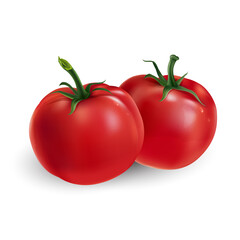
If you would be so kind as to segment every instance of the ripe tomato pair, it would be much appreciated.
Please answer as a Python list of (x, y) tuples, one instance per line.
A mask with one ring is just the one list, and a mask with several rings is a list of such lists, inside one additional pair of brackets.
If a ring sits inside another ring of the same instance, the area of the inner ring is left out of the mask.
[(65, 82), (60, 84), (68, 87), (55, 90), (46, 96), (39, 104), (33, 114), (30, 125), (30, 138), (34, 152), (42, 165), (51, 173), (69, 182), (79, 184), (94, 184), (106, 181), (119, 175), (128, 169), (135, 161), (148, 166), (166, 169), (171, 169), (183, 167), (195, 161), (206, 149), (213, 138), (216, 127), (216, 108), (213, 100), (208, 92), (199, 84), (188, 79), (173, 76), (173, 67), (178, 58), (173, 54), (170, 58), (168, 70), (168, 76), (162, 76), (155, 62), (151, 61), (157, 71), (158, 78), (150, 74), (132, 77), (123, 83), (120, 88), (106, 85), (102, 82), (88, 84), (83, 86), (76, 72), (66, 60), (59, 58), (59, 63), (73, 78), (76, 88)]

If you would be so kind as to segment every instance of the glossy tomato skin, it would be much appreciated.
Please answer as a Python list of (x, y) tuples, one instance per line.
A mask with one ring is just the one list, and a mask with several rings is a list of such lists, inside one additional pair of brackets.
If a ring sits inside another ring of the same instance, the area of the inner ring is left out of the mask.
[[(190, 164), (200, 157), (208, 147), (214, 136), (217, 123), (217, 113), (215, 104), (212, 97), (204, 87), (194, 81), (185, 78), (180, 85), (194, 91), (205, 106), (201, 105), (191, 94), (177, 90), (171, 90), (168, 95), (162, 102), (158, 101), (162, 98), (163, 88), (157, 81), (151, 78), (144, 79), (144, 75), (138, 75), (127, 80), (120, 86), (130, 94), (136, 103), (140, 111), (144, 124), (144, 141), (142, 149), (136, 160), (139, 163), (148, 166), (163, 169), (176, 169), (184, 167)], [(175, 76), (175, 81), (181, 77)], [(169, 79), (165, 75), (164, 79)]]
[[(80, 102), (73, 114), (69, 115), (71, 107), (71, 99), (67, 98), (59, 93), (50, 93), (39, 103), (32, 116), (30, 124), (30, 138), (33, 149), (38, 159), (45, 169), (54, 175), (72, 183), (85, 185), (103, 182), (113, 178), (121, 174), (132, 165), (141, 149), (143, 141), (143, 123), (139, 112), (135, 104), (130, 95), (120, 88), (102, 84), (97, 86), (110, 90), (112, 94), (105, 91), (100, 90), (92, 92), (90, 97)], [(62, 91), (71, 93), (70, 88), (61, 88)], [(96, 86), (92, 86), (92, 91)]]

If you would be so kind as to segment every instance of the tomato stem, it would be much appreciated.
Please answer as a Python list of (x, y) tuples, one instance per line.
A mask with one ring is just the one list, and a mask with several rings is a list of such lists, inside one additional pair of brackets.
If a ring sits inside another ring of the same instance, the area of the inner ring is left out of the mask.
[(67, 71), (72, 77), (76, 85), (78, 92), (78, 93), (80, 96), (80, 98), (86, 99), (88, 96), (88, 94), (84, 88), (78, 75), (74, 69), (72, 67), (72, 69)]
[(58, 61), (64, 70), (66, 70), (72, 77), (76, 85), (77, 91), (78, 96), (79, 94), (79, 99), (84, 99), (88, 98), (89, 94), (84, 88), (78, 75), (69, 62), (64, 59), (62, 59), (59, 57), (58, 56)]
[(168, 80), (167, 85), (170, 86), (175, 86), (176, 88), (177, 84), (175, 80), (173, 71), (176, 61), (179, 60), (179, 57), (175, 56), (177, 55), (172, 55), (171, 54), (170, 59), (168, 66)]
[(157, 72), (159, 78), (156, 77), (151, 74), (148, 74), (144, 77), (146, 78), (150, 77), (156, 80), (160, 85), (164, 87), (162, 97), (160, 101), (163, 101), (167, 96), (170, 91), (174, 89), (175, 90), (186, 92), (193, 95), (199, 103), (205, 106), (201, 101), (195, 92), (180, 85), (182, 81), (187, 74), (187, 73), (182, 76), (181, 78), (176, 81), (175, 80), (173, 71), (176, 61), (180, 58), (175, 55), (171, 55), (170, 58), (168, 66), (168, 81), (165, 81), (165, 79), (163, 79), (163, 77), (157, 66), (157, 65), (154, 61), (150, 61), (150, 60), (144, 62), (152, 62)]
[(71, 65), (68, 61), (59, 57), (58, 56), (58, 61), (59, 63), (62, 67), (65, 70), (71, 75), (76, 85), (77, 90), (74, 89), (69, 83), (65, 82), (60, 83), (60, 85), (64, 85), (68, 87), (72, 90), (73, 94), (61, 91), (55, 91), (51, 93), (59, 93), (72, 100), (71, 103), (71, 110), (70, 114), (72, 114), (75, 110), (79, 102), (90, 97), (90, 96), (93, 91), (100, 90), (108, 92), (111, 94), (112, 94), (108, 89), (100, 87), (101, 88), (95, 88), (92, 90), (91, 91), (91, 86), (95, 85), (99, 85), (104, 83), (106, 81), (101, 82), (97, 82), (88, 84), (84, 90), (84, 88), (78, 75)]

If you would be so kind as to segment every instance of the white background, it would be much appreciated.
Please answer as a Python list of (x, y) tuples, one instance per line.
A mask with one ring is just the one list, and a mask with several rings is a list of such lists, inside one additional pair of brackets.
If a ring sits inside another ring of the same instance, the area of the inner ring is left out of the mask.
[[(1, 1), (0, 12), (0, 79), (1, 83), (0, 104), (1, 113), (0, 136), (1, 140), (0, 173), (0, 239), (7, 240), (22, 239), (26, 240), (79, 239), (89, 240), (136, 239), (192, 240), (205, 239), (240, 239), (239, 221), (240, 209), (239, 185), (240, 181), (239, 145), (240, 123), (239, 111), (240, 95), (239, 63), (240, 51), (239, 23), (240, 19), (238, 1), (205, 0), (199, 1), (139, 1), (59, 1), (12, 1)], [(204, 155), (193, 164), (183, 169), (171, 171), (152, 169), (135, 164), (122, 175), (108, 182), (91, 186), (72, 185), (51, 175), (42, 168), (32, 151), (28, 135), (29, 120), (36, 106), (45, 95), (58, 87), (59, 83), (63, 81), (72, 82), (71, 77), (58, 65), (57, 56), (67, 59), (78, 72), (83, 83), (106, 80), (109, 85), (119, 85), (129, 77), (140, 74), (155, 73), (152, 64), (144, 63), (141, 59), (151, 59), (157, 62), (161, 70), (165, 75), (170, 54), (177, 54), (180, 58), (175, 67), (175, 73), (180, 76), (189, 71), (188, 78), (195, 80), (207, 88), (215, 100), (218, 111), (218, 126), (214, 140)]]

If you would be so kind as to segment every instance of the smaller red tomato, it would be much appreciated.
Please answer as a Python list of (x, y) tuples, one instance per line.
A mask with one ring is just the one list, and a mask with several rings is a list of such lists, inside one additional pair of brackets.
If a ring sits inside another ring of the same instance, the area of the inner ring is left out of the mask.
[(59, 59), (59, 63), (73, 78), (76, 84), (77, 88), (73, 88), (69, 83), (60, 83), (69, 87), (56, 90), (48, 95), (39, 103), (32, 116), (30, 126), (30, 138), (33, 149), (38, 159), (45, 169), (54, 175), (66, 181), (77, 184), (94, 184), (103, 182), (111, 179), (119, 175), (128, 169), (132, 165), (141, 149), (143, 141), (143, 123), (138, 108), (128, 93), (119, 87), (109, 86), (102, 83), (93, 83), (83, 86), (77, 74), (70, 64), (65, 59)]
[(151, 61), (146, 61), (153, 63), (158, 75), (158, 78), (150, 74), (146, 75), (140, 75), (129, 78), (120, 86), (130, 94), (136, 103), (140, 111), (144, 124), (144, 141), (142, 149), (136, 161), (144, 165), (164, 169), (175, 169), (187, 166), (200, 157), (209, 146), (214, 136), (217, 122), (217, 113), (215, 104), (212, 97), (205, 88), (196, 82), (185, 78), (186, 74), (182, 77), (174, 76), (173, 71), (174, 65), (178, 57), (172, 54), (168, 67), (168, 76), (162, 76), (155, 62)]

